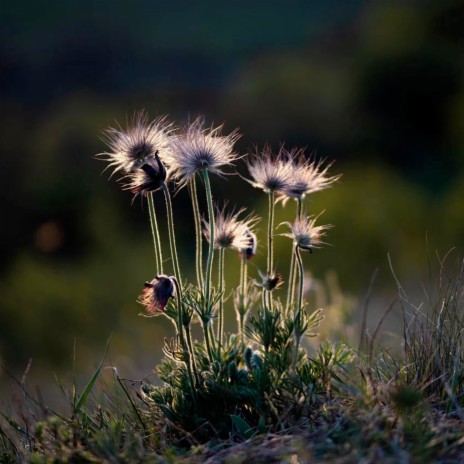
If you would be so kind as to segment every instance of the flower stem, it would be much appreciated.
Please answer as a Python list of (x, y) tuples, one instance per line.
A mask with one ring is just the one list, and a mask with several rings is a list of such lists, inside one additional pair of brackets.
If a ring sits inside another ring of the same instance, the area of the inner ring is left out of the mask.
[(193, 350), (193, 345), (191, 337), (190, 325), (185, 329), (186, 335), (186, 339), (191, 358), (191, 363), (193, 368), (193, 372), (197, 383), (199, 383), (200, 379), (197, 369), (196, 365), (194, 349)]
[(182, 301), (180, 284), (177, 278), (173, 278), (174, 283), (176, 288), (177, 312), (177, 330), (181, 347), (185, 358), (185, 363), (190, 385), (192, 396), (195, 403), (196, 403), (195, 384), (194, 379), (192, 373), (191, 358), (190, 354), (189, 347), (186, 343), (184, 334), (183, 317), (183, 308)]
[(244, 320), (246, 312), (247, 298), (247, 260), (246, 251), (242, 251), (241, 256), (240, 279), (240, 296), (238, 312), (238, 321), (239, 337), (243, 345), (244, 339)]
[(294, 250), (296, 261), (298, 265), (299, 279), (297, 301), (294, 326), (295, 326), (294, 332), (295, 338), (295, 349), (294, 356), (293, 367), (295, 367), (298, 359), (299, 346), (301, 338), (300, 327), (301, 329), (301, 320), (303, 300), (304, 273), (303, 263), (299, 249), (295, 243), (295, 248)]
[(151, 228), (155, 252), (156, 272), (159, 274), (164, 274), (163, 269), (163, 263), (161, 245), (159, 233), (153, 196), (153, 192), (149, 192), (147, 196), (148, 203)]
[(180, 289), (182, 289), (182, 283), (180, 270), (176, 246), (172, 205), (170, 194), (166, 183), (163, 183), (163, 186), (162, 186), (166, 201), (168, 227), (170, 247), (173, 267), (175, 278), (177, 279)]
[(224, 325), (224, 248), (220, 247), (219, 250), (218, 273), (218, 286), (219, 300), (218, 319), (217, 338), (219, 346), (223, 343), (224, 333), (223, 335)]
[[(269, 206), (268, 229), (268, 244), (267, 267), (267, 276), (270, 277), (273, 271), (273, 241), (274, 221), (275, 199), (275, 195), (274, 191), (269, 191)], [(268, 301), (267, 305), (269, 310), (272, 311), (272, 292), (268, 291), (267, 297)], [(262, 290), (265, 292), (267, 290)]]
[[(292, 253), (291, 258), (290, 268), (289, 281), (287, 291), (287, 309), (289, 312), (292, 308), (294, 303), (295, 278), (296, 274), (296, 270), (297, 264), (295, 260), (295, 255), (296, 254)], [(297, 220), (301, 219), (302, 213), (302, 206), (303, 200), (299, 197), (297, 200), (296, 218)]]
[(199, 206), (197, 190), (196, 185), (196, 181), (195, 177), (192, 177), (190, 183), (190, 191), (191, 197), (194, 216), (195, 227), (196, 235), (196, 274), (198, 287), (202, 289), (204, 280), (203, 276), (202, 255), (202, 241), (201, 218)]
[(204, 288), (206, 304), (209, 306), (210, 302), (210, 290), (212, 278), (212, 268), (214, 256), (214, 244), (215, 238), (214, 234), (215, 230), (215, 224), (213, 204), (211, 188), (207, 169), (204, 169), (203, 171), (205, 187), (206, 192), (207, 200), (209, 223), (209, 247), (207, 261), (205, 281), (205, 288)]
[(203, 322), (202, 325), (206, 349), (210, 362), (214, 361), (213, 360), (212, 350), (211, 345), (209, 333), (209, 324)]

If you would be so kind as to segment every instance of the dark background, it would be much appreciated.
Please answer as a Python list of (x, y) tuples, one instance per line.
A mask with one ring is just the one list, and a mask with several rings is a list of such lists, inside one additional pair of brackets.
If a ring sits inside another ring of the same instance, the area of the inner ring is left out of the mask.
[[(141, 309), (135, 301), (144, 281), (154, 276), (153, 257), (146, 208), (102, 173), (104, 165), (93, 157), (104, 149), (101, 131), (143, 108), (153, 117), (166, 113), (178, 123), (203, 113), (209, 123), (225, 123), (226, 132), (238, 127), (244, 135), (236, 146), (242, 155), (255, 144), (304, 146), (335, 162), (331, 173), (344, 173), (342, 180), (331, 190), (313, 196), (310, 208), (315, 213), (326, 210), (320, 221), (336, 225), (327, 238), (331, 245), (304, 259), (322, 288), (329, 307), (340, 306), (348, 325), (358, 311), (375, 267), (380, 269), (374, 291), (380, 301), (390, 298), (396, 287), (386, 258), (389, 252), (396, 272), (405, 285), (418, 290), (430, 262), (456, 246), (456, 256), (461, 256), (464, 243), (464, 166), (464, 3), (460, 1), (239, 1), (31, 1), (0, 2), (0, 136), (1, 140), (0, 323), (0, 361), (8, 366), (21, 371), (31, 357), (36, 370), (69, 370), (74, 340), (84, 369), (98, 361), (110, 332), (113, 362), (130, 374), (149, 371), (160, 356), (160, 340), (173, 334), (171, 326), (161, 318), (147, 319), (136, 316)], [(216, 178), (212, 182), (217, 200), (264, 213), (267, 198), (236, 177), (225, 183)], [(193, 243), (192, 214), (185, 190), (175, 197), (177, 231), (185, 273), (192, 275)], [(288, 239), (277, 237), (278, 265), (287, 270)], [(292, 219), (294, 206), (290, 204), (278, 212), (278, 221)], [(229, 255), (227, 264), (232, 283), (236, 275), (236, 256)], [(264, 238), (265, 221), (260, 224), (260, 238)], [(255, 262), (262, 267), (263, 251)]]

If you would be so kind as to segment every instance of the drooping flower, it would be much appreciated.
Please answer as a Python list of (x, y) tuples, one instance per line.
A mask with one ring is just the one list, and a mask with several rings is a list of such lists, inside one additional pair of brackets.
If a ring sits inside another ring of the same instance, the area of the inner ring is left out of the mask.
[(298, 248), (312, 252), (313, 249), (319, 248), (326, 243), (320, 239), (324, 236), (326, 230), (332, 227), (331, 225), (324, 225), (316, 226), (315, 223), (318, 217), (308, 217), (304, 216), (299, 219), (296, 219), (293, 223), (287, 222), (283, 223), (290, 227), (291, 233), (282, 234), (287, 237), (292, 238)]
[(231, 165), (239, 157), (233, 150), (234, 143), (241, 137), (237, 129), (227, 135), (221, 135), (222, 125), (215, 128), (204, 128), (204, 117), (199, 117), (188, 126), (184, 132), (176, 137), (172, 141), (172, 148), (167, 161), (172, 171), (173, 175), (183, 187), (198, 171), (205, 169), (211, 172), (220, 175), (225, 173), (222, 170), (224, 166)]
[(167, 172), (165, 167), (158, 156), (158, 152), (155, 152), (154, 156), (148, 159), (147, 162), (134, 172), (126, 177), (128, 177), (129, 181), (124, 187), (136, 195), (140, 194), (145, 195), (150, 192), (153, 192), (161, 188), (166, 181), (167, 176)]
[(328, 177), (328, 171), (331, 167), (331, 163), (324, 166), (324, 160), (317, 161), (306, 157), (303, 149), (293, 149), (285, 152), (290, 174), (290, 181), (282, 190), (281, 199), (285, 200), (289, 198), (302, 199), (307, 195), (328, 188), (341, 177), (338, 175)]
[[(243, 207), (236, 213), (233, 212), (226, 214), (224, 209), (222, 210), (218, 210), (215, 217), (214, 242), (215, 248), (234, 248), (238, 250), (248, 249), (252, 244), (252, 238), (250, 228), (257, 222), (258, 218), (249, 216), (239, 221), (239, 217), (244, 211)], [(203, 232), (207, 240), (210, 241), (210, 226), (208, 222), (204, 220), (204, 228)]]
[(175, 297), (175, 285), (173, 277), (170, 277), (166, 275), (159, 275), (150, 281), (144, 284), (144, 288), (138, 300), (138, 302), (144, 306), (148, 315), (156, 315), (164, 312), (166, 306), (170, 298)]
[(249, 239), (249, 243), (247, 247), (240, 249), (239, 250), (240, 254), (246, 258), (248, 260), (252, 258), (256, 255), (257, 247), (257, 236), (250, 229), (246, 229), (245, 234), (248, 238)]
[(252, 179), (247, 181), (253, 186), (262, 190), (267, 193), (272, 192), (280, 192), (289, 186), (291, 181), (291, 172), (290, 165), (284, 155), (286, 153), (283, 146), (275, 156), (270, 147), (266, 145), (262, 151), (254, 153), (251, 160), (248, 164), (248, 169)]
[(169, 122), (165, 116), (160, 117), (149, 123), (146, 112), (140, 111), (134, 115), (133, 119), (130, 125), (124, 130), (120, 128), (110, 128), (106, 130), (104, 138), (110, 149), (110, 151), (96, 155), (109, 163), (108, 167), (113, 168), (113, 173), (120, 172), (124, 174), (128, 174), (133, 173), (139, 169), (145, 164), (149, 163), (151, 158), (158, 152), (162, 159), (167, 158), (169, 154), (171, 145), (170, 135), (173, 128), (172, 123)]

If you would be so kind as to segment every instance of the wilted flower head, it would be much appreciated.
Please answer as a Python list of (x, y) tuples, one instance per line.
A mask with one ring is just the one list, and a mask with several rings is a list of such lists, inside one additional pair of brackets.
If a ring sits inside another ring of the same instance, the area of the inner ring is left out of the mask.
[(265, 146), (261, 153), (258, 152), (253, 155), (252, 159), (248, 164), (248, 169), (252, 179), (248, 181), (255, 187), (261, 189), (266, 192), (280, 192), (289, 186), (291, 180), (290, 176), (291, 174), (290, 165), (284, 157), (285, 151), (282, 146), (277, 155), (273, 154), (270, 146)]
[(245, 235), (248, 237), (249, 241), (248, 246), (239, 250), (242, 256), (244, 255), (246, 259), (250, 259), (254, 257), (256, 255), (257, 247), (257, 239), (256, 234), (254, 234), (251, 230), (247, 228), (245, 231)]
[(204, 118), (198, 117), (195, 121), (188, 126), (184, 133), (176, 137), (172, 141), (172, 150), (169, 156), (168, 163), (173, 171), (173, 175), (183, 185), (199, 171), (204, 169), (217, 174), (223, 174), (222, 168), (233, 163), (239, 157), (233, 150), (233, 146), (240, 136), (237, 129), (227, 135), (221, 135), (222, 126), (208, 128), (204, 129)]
[(290, 180), (287, 186), (282, 189), (282, 199), (295, 198), (303, 199), (305, 195), (325, 189), (329, 187), (341, 177), (339, 176), (328, 176), (327, 174), (331, 164), (324, 165), (324, 159), (317, 162), (313, 159), (306, 157), (303, 149), (294, 149), (285, 152), (290, 173)]
[(130, 180), (125, 187), (130, 190), (136, 195), (140, 194), (145, 195), (150, 192), (153, 192), (161, 188), (167, 177), (167, 172), (165, 167), (158, 156), (158, 152), (155, 152), (154, 157), (147, 159), (146, 163), (144, 164), (132, 174), (128, 176)]
[(261, 278), (261, 282), (254, 281), (256, 285), (263, 288), (268, 291), (272, 291), (280, 287), (284, 282), (281, 274), (277, 272), (273, 272), (269, 275), (263, 274), (258, 270)]
[(168, 156), (170, 149), (170, 135), (172, 128), (172, 123), (168, 122), (166, 117), (160, 117), (149, 123), (147, 115), (143, 110), (134, 115), (132, 123), (125, 130), (113, 128), (109, 128), (105, 133), (105, 140), (111, 150), (100, 154), (98, 156), (109, 162), (109, 167), (113, 167), (113, 173), (117, 172), (121, 172), (125, 174), (132, 173), (151, 160), (151, 159), (157, 151), (163, 159)]
[(145, 308), (148, 315), (155, 315), (164, 312), (166, 306), (170, 297), (175, 297), (175, 286), (173, 278), (166, 275), (159, 275), (149, 282), (145, 282), (143, 291), (138, 300)]
[[(218, 210), (215, 218), (214, 237), (214, 244), (215, 248), (234, 248), (238, 250), (246, 249), (250, 247), (252, 238), (248, 230), (257, 222), (257, 218), (249, 216), (242, 220), (237, 219), (244, 211), (243, 207), (236, 213), (233, 212), (225, 214), (225, 207), (222, 211)], [(210, 241), (210, 227), (208, 222), (204, 220), (204, 234), (207, 240)]]
[(321, 239), (325, 234), (326, 230), (332, 227), (331, 225), (327, 225), (315, 226), (316, 217), (303, 217), (299, 219), (296, 219), (293, 223), (285, 222), (291, 229), (291, 233), (282, 234), (293, 239), (294, 243), (300, 248), (311, 252), (312, 249), (319, 248), (326, 243), (321, 241)]

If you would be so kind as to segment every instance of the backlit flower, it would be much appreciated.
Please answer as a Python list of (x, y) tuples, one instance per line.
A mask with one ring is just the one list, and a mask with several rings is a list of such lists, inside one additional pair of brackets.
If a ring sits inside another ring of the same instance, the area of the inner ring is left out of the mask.
[(110, 151), (96, 155), (109, 162), (109, 167), (113, 168), (113, 173), (120, 172), (124, 174), (132, 173), (139, 169), (145, 164), (149, 162), (156, 152), (160, 155), (162, 159), (169, 154), (170, 148), (170, 134), (172, 130), (172, 123), (168, 122), (167, 117), (159, 117), (152, 122), (148, 122), (148, 116), (143, 110), (134, 115), (133, 121), (125, 130), (113, 128), (106, 130), (104, 138), (110, 149)]
[(170, 298), (175, 297), (175, 286), (173, 278), (166, 275), (159, 275), (149, 282), (145, 282), (143, 291), (138, 300), (145, 308), (145, 311), (150, 315), (156, 315), (164, 312), (166, 306)]
[[(234, 248), (238, 250), (248, 249), (252, 244), (252, 238), (249, 229), (257, 222), (257, 218), (249, 216), (242, 220), (238, 219), (244, 210), (243, 208), (236, 213), (233, 212), (226, 214), (224, 210), (218, 211), (215, 218), (214, 237), (214, 244), (215, 248)], [(208, 222), (204, 220), (204, 234), (207, 240), (210, 241), (210, 227)]]
[(270, 147), (266, 145), (262, 152), (258, 152), (253, 155), (251, 160), (248, 164), (248, 169), (252, 179), (247, 181), (252, 185), (257, 188), (261, 189), (266, 192), (280, 192), (289, 186), (291, 181), (291, 172), (290, 165), (284, 157), (285, 151), (282, 147), (276, 156), (274, 155)]
[(261, 278), (261, 282), (254, 281), (255, 285), (261, 287), (270, 292), (280, 287), (284, 282), (281, 274), (277, 272), (273, 272), (269, 275), (263, 274), (258, 270)]
[(317, 217), (303, 217), (296, 220), (292, 223), (287, 222), (283, 223), (290, 227), (291, 233), (282, 234), (285, 236), (293, 239), (294, 243), (301, 249), (311, 251), (314, 249), (319, 248), (326, 243), (320, 240), (325, 234), (326, 230), (332, 227), (331, 225), (326, 225), (316, 226), (315, 223)]
[(324, 166), (324, 159), (317, 162), (313, 159), (306, 157), (302, 149), (294, 149), (286, 152), (287, 161), (290, 173), (290, 181), (282, 190), (282, 199), (294, 198), (299, 199), (303, 199), (305, 195), (320, 191), (329, 187), (341, 177), (339, 176), (328, 176), (327, 174), (331, 164)]
[(166, 168), (160, 159), (157, 152), (155, 152), (154, 156), (147, 160), (147, 162), (134, 172), (132, 174), (128, 175), (129, 181), (125, 186), (125, 188), (131, 190), (136, 195), (140, 194), (145, 195), (150, 192), (154, 192), (162, 187), (166, 180), (167, 174)]
[(186, 128), (185, 132), (172, 139), (172, 150), (167, 161), (173, 172), (173, 176), (179, 181), (182, 187), (199, 171), (206, 169), (211, 172), (217, 174), (224, 174), (222, 168), (233, 163), (239, 157), (233, 150), (233, 146), (240, 136), (237, 129), (227, 135), (221, 135), (222, 126), (208, 128), (204, 128), (204, 119), (200, 116)]

